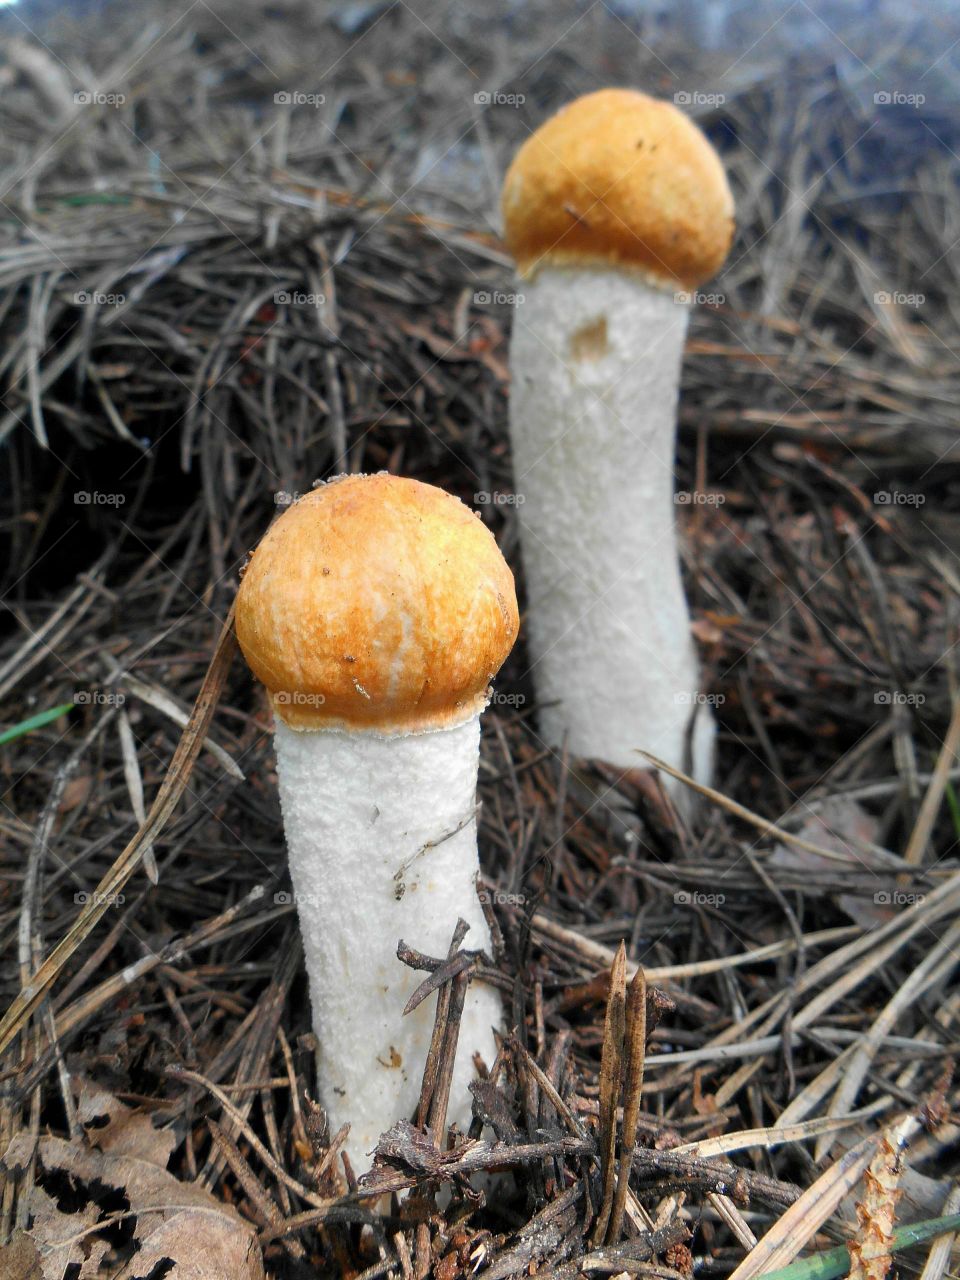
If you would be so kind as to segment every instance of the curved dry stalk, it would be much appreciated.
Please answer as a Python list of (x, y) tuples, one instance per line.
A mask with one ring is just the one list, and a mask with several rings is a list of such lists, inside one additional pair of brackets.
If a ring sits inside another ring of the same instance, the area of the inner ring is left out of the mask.
[(142, 860), (144, 850), (152, 844), (166, 825), (187, 785), (195, 761), (204, 743), (234, 652), (233, 613), (232, 607), (220, 635), (215, 652), (192, 713), (146, 820), (100, 882), (70, 928), (11, 1004), (0, 1022), (0, 1056), (5, 1051), (36, 1009), (71, 957), (94, 929)]

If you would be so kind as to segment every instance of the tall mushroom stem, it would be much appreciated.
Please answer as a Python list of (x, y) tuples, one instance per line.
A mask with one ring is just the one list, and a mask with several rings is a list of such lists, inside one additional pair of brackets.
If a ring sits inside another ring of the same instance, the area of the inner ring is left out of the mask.
[[(415, 1110), (433, 1027), (431, 1001), (401, 1018), (400, 1013), (421, 978), (397, 961), (397, 941), (402, 938), (422, 952), (444, 956), (458, 915), (471, 927), (463, 945), (476, 949), (489, 948), (489, 933), (477, 896), (478, 863), (475, 814), (480, 732), (479, 715), (463, 724), (430, 732), (400, 735), (291, 729), (278, 719), (275, 735), (279, 786), (290, 868), (303, 940), (324, 1096), (334, 1122), (347, 1117), (352, 1125), (347, 1149), (354, 1164), (366, 1161), (383, 1130)], [(500, 1002), (495, 991), (474, 982), (467, 993), (460, 1029), (461, 1045), (453, 1078), (451, 1119), (465, 1129), (470, 1120), (471, 1052), (478, 1052), (491, 1065), (496, 1051), (492, 1028), (500, 1023)]]
[(511, 347), (512, 385), (510, 415), (516, 489), (525, 498), (518, 511), (529, 606), (527, 648), (540, 702), (539, 729), (547, 741), (558, 745), (567, 733), (574, 754), (637, 766), (639, 746), (708, 782), (712, 766), (714, 722), (698, 686), (698, 668), (677, 555), (674, 467), (676, 403), (689, 308), (673, 294), (623, 270), (548, 266), (523, 285), (523, 299), (514, 313)]
[[(518, 614), (513, 578), (488, 528), (456, 498), (431, 485), (384, 474), (340, 477), (298, 500), (269, 529), (242, 576), (236, 611), (238, 640), (249, 665), (271, 695), (284, 826), (303, 939), (320, 1063), (318, 1090), (333, 1126), (352, 1125), (345, 1149), (359, 1172), (385, 1129), (414, 1114), (433, 1030), (430, 1001), (402, 1013), (418, 982), (397, 956), (398, 942), (444, 957), (459, 917), (472, 927), (468, 946), (485, 949), (490, 938), (477, 896), (478, 859), (475, 812), (481, 713), (488, 702), (491, 681), (517, 638)], [(472, 1113), (467, 1085), (476, 1051), (492, 1062), (500, 1002), (489, 988), (470, 988), (464, 1005), (448, 1117), (466, 1128)]]

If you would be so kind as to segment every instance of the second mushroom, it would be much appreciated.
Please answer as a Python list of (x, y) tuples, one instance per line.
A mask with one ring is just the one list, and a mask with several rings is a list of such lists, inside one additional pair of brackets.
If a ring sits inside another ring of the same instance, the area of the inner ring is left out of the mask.
[(721, 162), (702, 132), (675, 106), (619, 88), (590, 94), (571, 103), (532, 134), (511, 163), (502, 191), (505, 238), (523, 279), (512, 331), (510, 419), (522, 549), (529, 599), (528, 649), (540, 708), (540, 731), (552, 746), (567, 740), (574, 755), (600, 758), (626, 769), (642, 765), (635, 749), (644, 748), (707, 782), (711, 772), (714, 724), (700, 682), (680, 572), (674, 502), (674, 451), (680, 367), (693, 291), (724, 262), (733, 231), (733, 202)]

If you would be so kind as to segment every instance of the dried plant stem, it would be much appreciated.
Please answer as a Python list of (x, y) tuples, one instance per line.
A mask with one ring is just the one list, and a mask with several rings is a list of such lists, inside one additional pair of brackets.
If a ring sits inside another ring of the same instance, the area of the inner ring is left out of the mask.
[(647, 984), (642, 967), (638, 967), (629, 987), (626, 999), (625, 1045), (626, 1065), (623, 1093), (623, 1115), (616, 1192), (606, 1237), (607, 1244), (615, 1244), (620, 1236), (627, 1197), (640, 1111), (644, 1072), (647, 1020)]
[(605, 1240), (613, 1209), (616, 1169), (617, 1114), (622, 1084), (625, 1025), (626, 983), (626, 946), (620, 942), (611, 971), (610, 986), (605, 1019), (600, 1071), (599, 1146), (602, 1192), (601, 1204), (591, 1237), (595, 1245)]

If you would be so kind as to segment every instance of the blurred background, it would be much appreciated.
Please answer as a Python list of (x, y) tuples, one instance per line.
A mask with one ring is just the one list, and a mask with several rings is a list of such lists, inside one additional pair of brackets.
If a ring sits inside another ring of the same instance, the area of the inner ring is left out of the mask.
[[(689, 591), (727, 732), (729, 781), (779, 810), (878, 723), (875, 696), (922, 679), (942, 687), (954, 588), (936, 609), (920, 586), (932, 572), (956, 583), (957, 279), (960, 14), (956, 6), (877, 3), (491, 3), (481, 7), (422, 3), (20, 3), (0, 9), (0, 429), (5, 627), (13, 654), (2, 693), (19, 686), (25, 711), (41, 708), (64, 673), (33, 634), (55, 617), (55, 634), (80, 613), (79, 649), (151, 644), (157, 623), (193, 627), (203, 650), (234, 593), (238, 563), (287, 495), (339, 470), (390, 467), (442, 483), (462, 496), (511, 486), (504, 413), (512, 267), (497, 239), (499, 184), (512, 152), (548, 114), (577, 95), (607, 84), (631, 85), (674, 100), (701, 123), (723, 154), (738, 203), (738, 237), (726, 267), (695, 313), (684, 376), (677, 488), (713, 486), (724, 502), (686, 513)], [(880, 600), (866, 554), (894, 563), (903, 602)], [(485, 509), (510, 559), (517, 560), (511, 509)], [(910, 735), (943, 720), (943, 704), (927, 697), (926, 720), (907, 726)], [(522, 649), (504, 677), (527, 696)]]
[[(150, 793), (174, 747), (176, 722), (194, 700), (246, 554), (290, 497), (343, 470), (393, 469), (444, 485), (480, 511), (521, 577), (513, 506), (474, 498), (512, 489), (505, 417), (513, 268), (498, 238), (500, 180), (516, 147), (558, 106), (601, 85), (626, 84), (672, 100), (698, 120), (721, 152), (736, 196), (738, 233), (728, 263), (695, 308), (683, 375), (676, 488), (709, 491), (712, 502), (678, 509), (695, 631), (721, 727), (718, 786), (763, 813), (802, 825), (838, 793), (868, 796), (871, 811), (850, 818), (883, 843), (910, 829), (950, 717), (958, 589), (958, 356), (960, 10), (954, 5), (763, 3), (383, 3), (20, 3), (0, 8), (0, 533), (3, 539), (0, 688), (11, 724), (70, 705), (74, 711), (16, 740), (4, 756), (6, 818), (15, 848), (46, 801), (59, 752), (83, 730), (110, 742), (66, 826), (87, 847), (135, 821), (123, 781), (123, 742), (97, 718), (126, 700)], [(522, 640), (500, 679), (497, 741), (540, 761)], [(233, 671), (221, 715), (245, 764), (269, 757), (262, 710), (243, 673)], [(214, 771), (213, 794), (264, 821), (271, 868), (278, 857), (272, 789), (255, 796)], [(556, 762), (540, 767), (536, 806), (557, 786)], [(243, 848), (235, 823), (213, 841)]]

